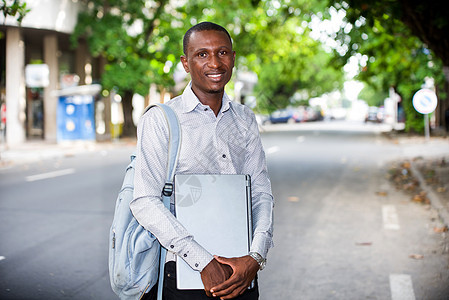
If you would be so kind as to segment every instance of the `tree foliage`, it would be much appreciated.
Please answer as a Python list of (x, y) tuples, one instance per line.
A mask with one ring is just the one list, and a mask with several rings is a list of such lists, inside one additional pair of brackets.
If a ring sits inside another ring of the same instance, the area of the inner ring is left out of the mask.
[(200, 0), (190, 2), (180, 9), (185, 15), (190, 17), (192, 22), (207, 20), (217, 22), (229, 29), (234, 41), (234, 47), (237, 53), (237, 69), (254, 71), (259, 78), (255, 90), (258, 105), (257, 109), (263, 112), (270, 112), (276, 109), (295, 104), (294, 97), (298, 93), (306, 97), (312, 97), (341, 88), (344, 76), (342, 70), (333, 68), (329, 63), (331, 56), (323, 50), (318, 42), (309, 37), (310, 30), (307, 26), (312, 14), (326, 8), (322, 2), (301, 0), (288, 1), (215, 1)]
[(376, 89), (375, 87), (374, 89), (372, 85), (366, 85), (360, 92), (358, 96), (358, 98), (364, 100), (367, 104), (369, 106), (374, 106), (379, 107), (384, 105), (384, 99), (385, 99), (389, 96), (387, 92), (381, 89)]
[(167, 0), (153, 1), (135, 0), (131, 1), (123, 0), (92, 0), (84, 2), (87, 9), (79, 14), (78, 21), (75, 31), (71, 38), (75, 46), (80, 38), (86, 38), (90, 51), (93, 55), (105, 58), (106, 64), (102, 78), (103, 88), (114, 91), (122, 97), (125, 119), (123, 134), (127, 136), (135, 135), (135, 128), (132, 118), (132, 98), (134, 93), (147, 95), (151, 83), (163, 86), (173, 85), (173, 74), (176, 58), (172, 53), (177, 53), (179, 42), (181, 37), (180, 28), (183, 24), (178, 24), (175, 18), (166, 11), (173, 10)]
[(312, 14), (325, 8), (321, 1), (295, 0), (246, 0), (212, 1), (208, 0), (188, 1), (179, 6), (176, 1), (162, 0), (156, 1), (134, 0), (84, 0), (87, 10), (79, 14), (79, 21), (71, 40), (75, 43), (81, 38), (86, 38), (92, 55), (104, 57), (107, 62), (102, 79), (103, 88), (113, 90), (122, 96), (125, 116), (125, 134), (135, 133), (131, 118), (131, 98), (133, 93), (147, 95), (150, 83), (155, 83), (161, 87), (166, 88), (173, 86), (173, 73), (182, 52), (182, 36), (189, 27), (202, 21), (210, 21), (218, 23), (229, 30), (234, 42), (234, 47), (237, 53), (236, 70), (255, 72), (260, 80), (256, 89), (259, 108), (266, 112), (291, 104), (292, 96), (299, 92), (309, 96), (317, 96), (341, 87), (343, 79), (342, 71), (331, 68), (329, 62), (331, 55), (323, 51), (318, 42), (310, 39), (307, 24)]
[(0, 10), (2, 13), (4, 17), (4, 22), (6, 22), (7, 15), (12, 17), (17, 18), (17, 21), (20, 25), (23, 20), (23, 19), (30, 10), (30, 9), (27, 8), (27, 5), (25, 1), (16, 0), (12, 1), (2, 0), (0, 4)]
[[(427, 78), (434, 78), (436, 86), (444, 86), (444, 76), (442, 71), (443, 65), (442, 60), (444, 56), (439, 57), (431, 50), (438, 48), (424, 43), (422, 37), (414, 33), (414, 29), (406, 22), (416, 14), (422, 14), (420, 18), (434, 10), (434, 5), (419, 5), (414, 8), (408, 7), (409, 3), (402, 1), (373, 1), (354, 0), (350, 1), (329, 1), (338, 10), (344, 10), (346, 14), (344, 22), (336, 36), (341, 46), (336, 53), (336, 62), (342, 65), (348, 61), (350, 57), (358, 57), (360, 64), (360, 72), (357, 78), (371, 86), (371, 88), (379, 93), (386, 93), (390, 87), (394, 87), (401, 97), (406, 116), (406, 130), (419, 132), (423, 130), (422, 116), (415, 111), (412, 106), (412, 98), (415, 92), (421, 88)], [(441, 25), (441, 30), (446, 30), (444, 22), (440, 21), (429, 21), (427, 25), (430, 31), (435, 22)], [(431, 35), (436, 32), (429, 31), (427, 35)], [(432, 41), (434, 37), (426, 39)], [(440, 98), (446, 95), (440, 94)]]

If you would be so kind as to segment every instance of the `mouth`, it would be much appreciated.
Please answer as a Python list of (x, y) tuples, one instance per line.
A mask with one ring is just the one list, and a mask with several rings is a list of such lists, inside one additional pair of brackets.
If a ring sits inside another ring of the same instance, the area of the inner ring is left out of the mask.
[(224, 75), (224, 73), (216, 73), (212, 74), (206, 74), (206, 78), (207, 77), (212, 80), (215, 81), (219, 81), (223, 79)]

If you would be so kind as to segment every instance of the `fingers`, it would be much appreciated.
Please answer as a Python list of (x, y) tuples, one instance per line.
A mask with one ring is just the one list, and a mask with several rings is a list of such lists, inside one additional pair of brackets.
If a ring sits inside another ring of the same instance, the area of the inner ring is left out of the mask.
[(206, 289), (205, 288), (205, 292), (207, 296), (208, 297), (212, 297), (213, 296), (211, 292), (212, 291), (210, 291)]
[(230, 299), (235, 297), (243, 293), (249, 285), (246, 279), (239, 275), (233, 274), (229, 279), (211, 289), (212, 295), (215, 297), (220, 297), (220, 299)]
[(230, 275), (232, 276), (227, 280), (211, 288), (211, 292), (213, 293), (216, 292), (220, 292), (220, 293), (224, 290), (229, 290), (232, 286), (237, 285), (238, 281), (234, 275)]
[(232, 267), (232, 260), (228, 258), (223, 257), (215, 255), (214, 256), (214, 257), (219, 263), (228, 265)]
[(214, 259), (222, 265), (226, 265), (232, 268), (233, 273), (228, 279), (221, 283), (216, 285), (211, 288), (212, 295), (221, 299), (231, 299), (245, 292), (251, 282), (254, 278), (256, 274), (258, 269), (258, 265), (255, 267), (251, 266), (255, 259), (246, 256), (237, 258), (229, 258), (214, 256)]
[(218, 297), (221, 299), (231, 299), (236, 297), (244, 293), (247, 287), (237, 284), (233, 284), (227, 288), (219, 291), (217, 292), (213, 292), (212, 295), (214, 297)]
[(206, 295), (210, 297), (211, 295), (210, 289), (215, 286), (225, 281), (231, 276), (232, 270), (230, 266), (226, 265), (220, 263), (214, 259), (202, 270), (200, 274), (205, 288)]

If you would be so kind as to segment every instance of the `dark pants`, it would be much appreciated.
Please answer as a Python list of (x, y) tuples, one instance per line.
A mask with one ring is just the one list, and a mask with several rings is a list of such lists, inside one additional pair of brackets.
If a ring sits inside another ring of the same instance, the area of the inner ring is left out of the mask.
[[(165, 266), (164, 278), (163, 295), (163, 300), (203, 300), (218, 299), (214, 297), (207, 297), (204, 290), (178, 290), (176, 287), (176, 266), (175, 262), (168, 262)], [(245, 293), (233, 299), (240, 300), (255, 300), (259, 299), (259, 295), (257, 283), (256, 279), (256, 285), (253, 289), (248, 289)], [(143, 300), (155, 300), (157, 293), (157, 283), (150, 291), (150, 292), (144, 295)]]

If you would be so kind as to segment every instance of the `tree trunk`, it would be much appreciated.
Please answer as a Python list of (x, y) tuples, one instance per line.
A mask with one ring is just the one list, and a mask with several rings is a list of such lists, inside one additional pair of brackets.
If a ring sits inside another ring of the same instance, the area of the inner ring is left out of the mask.
[(134, 124), (132, 116), (133, 111), (132, 100), (133, 96), (133, 92), (128, 90), (124, 94), (122, 98), (122, 103), (124, 118), (124, 124), (123, 126), (122, 137), (136, 137), (137, 135), (136, 133), (137, 129), (135, 125)]
[[(448, 134), (449, 130), (449, 66), (445, 66), (444, 65), (443, 70), (445, 76), (445, 80), (442, 88), (441, 89), (442, 91), (438, 93), (438, 98), (439, 101), (436, 112), (437, 124), (439, 128), (445, 129)], [(437, 89), (437, 93), (440, 90), (438, 89)]]

